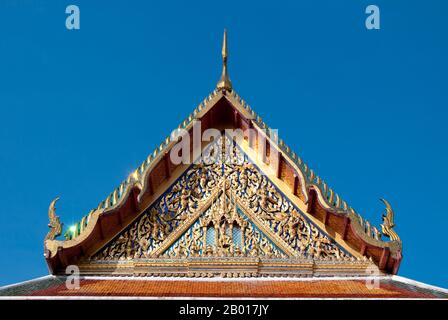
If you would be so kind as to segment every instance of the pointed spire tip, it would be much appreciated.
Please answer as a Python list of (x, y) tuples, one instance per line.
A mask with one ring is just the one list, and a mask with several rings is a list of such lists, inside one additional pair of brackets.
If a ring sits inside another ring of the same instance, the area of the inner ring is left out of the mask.
[(232, 89), (232, 85), (229, 77), (227, 71), (227, 60), (228, 56), (227, 43), (227, 31), (228, 30), (224, 29), (223, 43), (222, 50), (222, 57), (223, 63), (222, 74), (220, 79), (217, 85), (217, 89), (220, 90), (227, 91), (231, 91)]

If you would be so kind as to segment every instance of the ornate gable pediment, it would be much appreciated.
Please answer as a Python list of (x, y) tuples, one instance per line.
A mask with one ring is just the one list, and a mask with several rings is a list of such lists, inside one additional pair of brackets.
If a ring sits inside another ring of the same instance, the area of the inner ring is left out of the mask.
[(223, 189), (212, 202), (212, 205), (200, 215), (188, 229), (176, 241), (160, 254), (160, 256), (170, 258), (207, 257), (242, 257), (246, 256), (255, 257), (288, 257), (280, 248), (278, 244), (257, 227), (248, 217), (243, 214), (241, 209), (236, 202), (230, 189), (230, 185), (224, 178), (218, 185)]
[[(234, 90), (227, 73), (227, 47), (224, 39), (223, 52), (223, 73), (215, 90), (198, 105), (177, 128), (194, 140), (192, 148), (181, 156), (196, 158), (194, 154), (202, 145), (194, 143), (195, 132), (204, 132), (209, 129), (252, 131), (240, 147), (251, 157), (255, 153), (279, 155), (273, 159), (260, 158), (254, 162), (241, 152), (242, 162), (227, 161), (195, 164), (191, 166), (171, 161), (169, 154), (176, 149), (178, 140), (168, 137), (128, 176), (94, 208), (78, 222), (66, 228), (63, 239), (57, 239), (63, 228), (56, 214), (54, 202), (49, 207), (50, 231), (44, 241), (44, 253), (51, 274), (61, 273), (68, 265), (81, 264), (86, 273), (97, 274), (116, 272), (120, 274), (172, 274), (179, 274), (180, 270), (193, 260), (208, 259), (231, 259), (245, 260), (262, 275), (261, 266), (268, 268), (273, 259), (283, 259), (278, 267), (288, 266), (289, 275), (293, 264), (307, 276), (314, 273), (335, 275), (360, 273), (362, 263), (354, 261), (365, 260), (364, 267), (372, 264), (383, 272), (396, 274), (402, 260), (402, 242), (395, 231), (394, 211), (385, 199), (386, 211), (382, 216), (381, 231), (364, 218), (335, 192), (276, 134)], [(237, 216), (258, 232), (264, 248), (254, 249), (242, 239), (239, 253), (234, 242), (232, 246), (219, 247), (228, 240), (223, 226), (212, 224), (217, 238), (214, 244), (204, 242), (204, 231), (194, 227), (211, 214), (209, 210), (222, 194), (236, 209)], [(266, 249), (287, 258), (267, 258), (261, 253), (254, 258), (247, 253)], [(191, 241), (195, 235), (195, 249), (191, 252)], [(157, 269), (159, 265), (167, 266), (168, 270)], [(195, 126), (198, 121), (201, 125), (198, 131)], [(225, 192), (218, 187), (224, 185)]]
[[(340, 245), (328, 234), (311, 221), (307, 215), (294, 205), (280, 190), (253, 162), (237, 144), (224, 136), (217, 143), (224, 160), (216, 162), (204, 160), (200, 163), (191, 165), (177, 181), (139, 217), (106, 245), (84, 262), (84, 265), (99, 263), (137, 263), (147, 261), (154, 263), (158, 261), (172, 265), (174, 261), (188, 261), (205, 259), (212, 263), (214, 258), (280, 260), (284, 263), (290, 261), (306, 261), (311, 264), (317, 261), (330, 261), (339, 263), (361, 261)], [(223, 152), (230, 147), (232, 152)]]

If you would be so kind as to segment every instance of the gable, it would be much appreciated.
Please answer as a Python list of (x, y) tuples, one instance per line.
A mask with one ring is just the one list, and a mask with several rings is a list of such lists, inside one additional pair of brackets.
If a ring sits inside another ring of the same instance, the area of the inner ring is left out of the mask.
[[(385, 200), (386, 212), (382, 217), (381, 231), (364, 219), (303, 162), (281, 139), (272, 138), (273, 131), (233, 89), (226, 71), (226, 60), (223, 55), (223, 74), (218, 86), (177, 128), (187, 131), (187, 136), (194, 136), (194, 123), (198, 121), (203, 125), (201, 133), (208, 129), (220, 130), (231, 129), (252, 130), (256, 133), (255, 137), (249, 136), (245, 150), (250, 156), (253, 152), (267, 155), (273, 151), (279, 155), (274, 161), (262, 159), (256, 163), (275, 185), (280, 193), (284, 192), (296, 207), (297, 214), (313, 224), (312, 233), (308, 232), (317, 245), (308, 248), (307, 232), (301, 232), (301, 241), (283, 233), (283, 239), (277, 233), (280, 225), (284, 232), (285, 224), (276, 225), (276, 218), (268, 218), (258, 223), (262, 225), (270, 224), (264, 232), (271, 239), (275, 239), (279, 242), (294, 241), (281, 250), (294, 250), (289, 256), (302, 257), (316, 255), (315, 260), (332, 260), (334, 255), (338, 260), (363, 258), (371, 260), (380, 270), (393, 274), (397, 274), (402, 258), (402, 242), (394, 230), (393, 211), (389, 203)], [(115, 260), (117, 251), (133, 252), (139, 245), (132, 239), (136, 230), (127, 228), (136, 220), (148, 213), (148, 209), (166, 193), (167, 186), (172, 184), (176, 178), (187, 169), (195, 169), (184, 165), (179, 165), (172, 162), (169, 155), (178, 141), (168, 136), (144, 162), (102, 201), (76, 224), (69, 227), (64, 234), (65, 240), (56, 239), (62, 228), (61, 224), (55, 212), (54, 202), (49, 208), (50, 230), (45, 240), (44, 254), (51, 273), (56, 273), (68, 266), (87, 260), (117, 234), (120, 235), (115, 239), (119, 243), (108, 254)], [(151, 251), (149, 260), (159, 256), (168, 243), (175, 241), (180, 234), (188, 229), (186, 223), (178, 223), (180, 219), (174, 218), (174, 222), (165, 223), (159, 220), (164, 218), (164, 212), (160, 213), (156, 207), (155, 221), (167, 228), (163, 230), (166, 234), (172, 229), (176, 231), (148, 240)], [(174, 192), (168, 202), (175, 201), (174, 206), (180, 203), (189, 204), (190, 189), (186, 186)], [(192, 223), (201, 213), (196, 208), (207, 208), (212, 197), (200, 197), (192, 200), (197, 203), (193, 215), (187, 215), (186, 220)], [(251, 214), (253, 208), (243, 194), (235, 198), (241, 208), (250, 208), (244, 212), (254, 222), (260, 220), (257, 214)], [(268, 208), (272, 205), (272, 201), (267, 194), (261, 194), (259, 200), (263, 201)], [(354, 257), (343, 255), (333, 247), (334, 243), (340, 247), (348, 250)], [(142, 258), (134, 259), (127, 253), (121, 253), (122, 259), (141, 262)], [(200, 148), (193, 143), (193, 152)], [(288, 216), (295, 216), (296, 212), (292, 210)], [(296, 233), (293, 222), (291, 233)], [(382, 240), (383, 235), (391, 241)], [(167, 219), (172, 219), (168, 210)], [(326, 239), (329, 233), (331, 240)]]
[[(78, 232), (65, 241), (51, 239), (45, 240), (45, 256), (51, 272), (58, 273), (67, 265), (84, 263), (86, 261), (117, 261), (117, 253), (119, 249), (131, 252), (140, 245), (127, 232), (136, 230), (129, 227), (135, 221), (148, 214), (148, 207), (154, 207), (154, 203), (165, 197), (164, 203), (174, 208), (182, 203), (192, 205), (188, 210), (195, 209), (200, 202), (204, 205), (210, 198), (207, 190), (202, 195), (192, 194), (188, 184), (200, 181), (200, 169), (193, 166), (175, 166), (171, 163), (168, 155), (175, 141), (167, 139), (142, 165), (96, 209), (91, 211), (77, 226)], [(383, 241), (378, 231), (350, 207), (317, 176), (281, 140), (277, 145), (268, 138), (266, 148), (272, 151), (274, 147), (279, 152), (278, 163), (267, 163), (263, 160), (249, 161), (272, 184), (277, 187), (278, 199), (288, 199), (300, 215), (313, 226), (311, 236), (319, 245), (309, 249), (320, 259), (309, 258), (309, 254), (289, 254), (298, 258), (304, 256), (315, 261), (339, 259), (339, 261), (365, 259), (370, 260), (382, 270), (396, 274), (401, 261), (401, 241)], [(200, 119), (205, 129), (212, 127), (244, 129), (251, 128), (270, 130), (233, 90), (230, 94), (216, 90), (179, 128), (184, 128), (192, 134), (192, 119)], [(135, 260), (152, 259), (161, 253), (156, 249), (164, 243), (175, 241), (179, 236), (178, 231), (149, 240), (149, 246), (154, 252), (147, 257)], [(166, 226), (160, 219), (171, 219), (173, 214), (169, 211), (157, 212), (157, 221), (166, 227), (167, 232), (179, 227), (185, 232), (184, 225), (177, 225), (179, 219), (175, 219)], [(242, 149), (254, 160), (259, 149), (259, 140), (242, 140)], [(111, 249), (106, 260), (96, 258), (118, 231), (119, 235), (115, 238), (120, 244)], [(287, 246), (299, 253), (299, 247), (304, 245), (299, 239), (283, 234), (284, 242), (293, 241)], [(266, 219), (266, 223), (272, 225), (266, 233), (272, 232), (271, 238), (281, 237), (276, 232), (268, 231), (276, 228), (275, 219)], [(134, 261), (130, 254), (120, 253), (119, 261)], [(182, 179), (186, 180), (177, 186), (177, 190), (171, 188)], [(268, 199), (267, 195), (259, 194), (262, 202)], [(248, 200), (240, 196), (235, 199), (243, 203)], [(243, 173), (243, 179), (238, 180), (244, 187), (245, 180)], [(333, 248), (333, 242), (344, 254)], [(208, 166), (203, 169), (212, 172)], [(322, 242), (318, 239), (323, 234)], [(292, 217), (297, 213), (291, 212)], [(252, 217), (252, 221), (259, 219)], [(335, 268), (334, 274), (338, 274)]]
[(232, 148), (231, 157), (219, 162), (192, 164), (175, 183), (136, 220), (104, 247), (91, 257), (90, 261), (114, 261), (163, 257), (174, 258), (221, 256), (302, 258), (316, 260), (352, 260), (356, 258), (333, 239), (329, 234), (322, 230), (314, 223), (296, 206), (280, 190), (254, 163), (240, 148), (227, 137), (222, 137), (214, 145), (225, 146), (217, 149)]
[(260, 257), (286, 257), (287, 255), (266, 235), (249, 219), (245, 216), (235, 202), (227, 196), (227, 190), (216, 199), (213, 203), (193, 224), (188, 230), (184, 233), (169, 247), (160, 255), (163, 257), (176, 258), (226, 256), (234, 256), (239, 257), (243, 256)]

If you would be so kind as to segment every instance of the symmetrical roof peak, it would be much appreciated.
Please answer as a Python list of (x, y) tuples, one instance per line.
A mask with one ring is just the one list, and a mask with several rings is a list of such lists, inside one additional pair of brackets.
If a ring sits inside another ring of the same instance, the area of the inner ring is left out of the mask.
[(222, 90), (231, 91), (232, 89), (232, 84), (228, 75), (227, 66), (227, 59), (228, 55), (227, 46), (227, 32), (225, 28), (224, 31), (222, 53), (223, 66), (222, 73), (221, 77), (217, 84), (217, 88), (218, 90)]
[[(195, 120), (201, 120), (204, 129), (220, 126), (226, 126), (242, 129), (253, 129), (266, 140), (265, 150), (276, 150), (281, 154), (276, 161), (256, 161), (261, 166), (270, 166), (275, 169), (272, 177), (275, 183), (280, 183), (284, 192), (288, 193), (289, 197), (304, 213), (309, 218), (338, 235), (338, 239), (360, 255), (373, 259), (380, 269), (395, 274), (401, 262), (401, 241), (394, 231), (393, 210), (386, 201), (387, 212), (383, 217), (382, 232), (390, 241), (381, 240), (381, 232), (363, 218), (343, 200), (281, 140), (270, 140), (271, 129), (233, 89), (227, 71), (227, 34), (225, 30), (222, 51), (223, 65), (222, 76), (215, 89), (177, 128), (186, 130), (192, 136)], [(45, 250), (47, 261), (52, 272), (96, 251), (97, 247), (112, 239), (122, 229), (143, 213), (159, 194), (163, 193), (174, 178), (173, 172), (184, 170), (170, 162), (169, 153), (177, 141), (167, 137), (145, 161), (103, 201), (77, 224), (69, 228), (65, 235), (65, 240), (54, 239), (61, 233), (62, 226), (55, 213), (54, 202), (50, 207), (49, 214), (51, 231), (45, 241)], [(248, 152), (264, 151), (259, 145), (260, 141), (248, 138)]]

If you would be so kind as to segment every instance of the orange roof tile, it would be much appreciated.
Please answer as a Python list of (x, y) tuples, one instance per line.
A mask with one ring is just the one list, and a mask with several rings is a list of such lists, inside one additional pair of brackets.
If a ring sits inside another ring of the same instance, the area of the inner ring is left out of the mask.
[(424, 292), (400, 286), (393, 282), (382, 282), (378, 289), (369, 289), (364, 280), (312, 280), (308, 281), (294, 280), (282, 280), (278, 281), (264, 280), (223, 281), (167, 280), (154, 280), (86, 279), (81, 279), (80, 288), (76, 290), (69, 290), (63, 281), (44, 289), (36, 290), (28, 294), (34, 296), (116, 296), (169, 297), (271, 297), (280, 298), (284, 297), (295, 298), (299, 297), (312, 298), (407, 298), (434, 298), (435, 296), (428, 292)]

